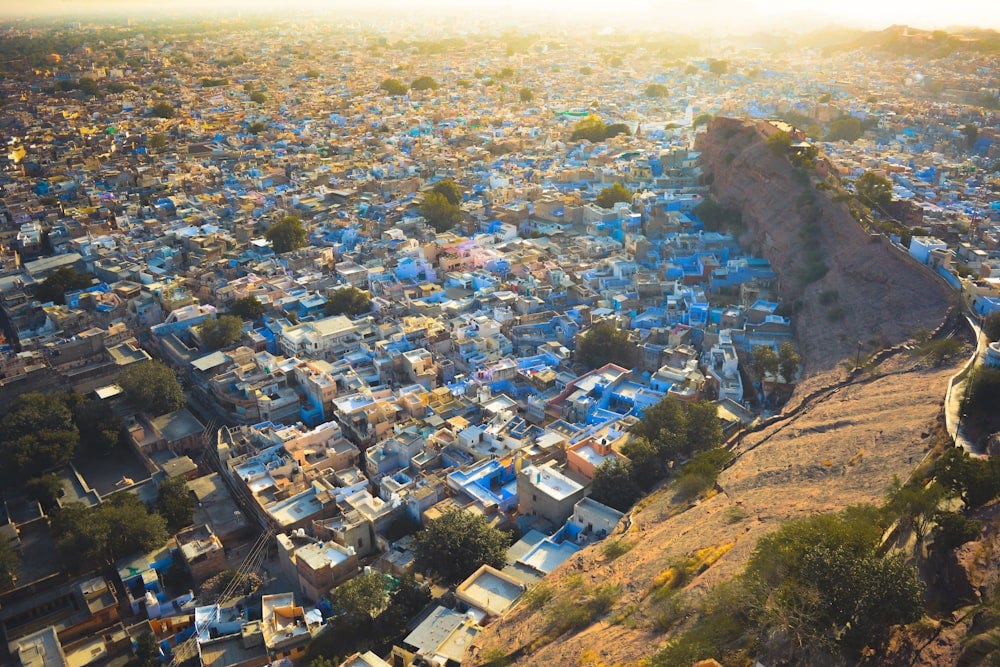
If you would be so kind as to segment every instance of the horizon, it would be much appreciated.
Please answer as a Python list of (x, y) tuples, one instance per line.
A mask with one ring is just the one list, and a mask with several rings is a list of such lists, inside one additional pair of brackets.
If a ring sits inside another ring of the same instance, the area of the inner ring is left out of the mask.
[[(521, 23), (559, 23), (576, 26), (586, 22), (610, 29), (641, 27), (666, 32), (693, 30), (714, 34), (745, 34), (759, 31), (802, 32), (829, 27), (876, 30), (903, 24), (918, 29), (980, 28), (1000, 30), (1000, 3), (981, 0), (957, 0), (947, 5), (919, 6), (900, 0), (891, 0), (876, 5), (860, 0), (844, 0), (835, 7), (812, 0), (620, 0), (613, 5), (615, 14), (610, 16), (607, 3), (596, 0), (506, 0), (496, 3), (431, 0), (417, 4), (403, 0), (374, 0), (363, 5), (345, 0), (288, 0), (279, 7), (265, 0), (224, 0), (207, 4), (191, 0), (168, 3), (119, 0), (41, 0), (28, 6), (20, 0), (0, 0), (0, 21), (44, 18), (77, 20), (118, 18), (151, 19), (193, 18), (231, 13), (235, 16), (280, 16), (286, 19), (323, 18), (323, 14), (335, 12), (339, 17), (357, 20), (367, 16), (405, 24), (430, 18), (447, 21), (474, 18), (480, 21), (495, 20), (505, 26)], [(429, 27), (436, 32), (450, 26), (433, 24)], [(470, 28), (467, 19), (462, 25)]]

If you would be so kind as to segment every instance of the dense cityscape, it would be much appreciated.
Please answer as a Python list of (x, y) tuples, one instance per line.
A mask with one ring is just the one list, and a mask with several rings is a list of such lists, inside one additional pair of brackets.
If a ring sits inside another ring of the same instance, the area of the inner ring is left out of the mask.
[(422, 26), (390, 17), (334, 21), (235, 15), (212, 18), (24, 18), (0, 24), (0, 452), (0, 649), (13, 665), (574, 665), (983, 664), (997, 657), (1000, 571), (985, 562), (998, 540), (1000, 355), (1000, 37), (990, 30), (844, 29), (703, 39), (652, 30), (492, 26), (484, 19)]

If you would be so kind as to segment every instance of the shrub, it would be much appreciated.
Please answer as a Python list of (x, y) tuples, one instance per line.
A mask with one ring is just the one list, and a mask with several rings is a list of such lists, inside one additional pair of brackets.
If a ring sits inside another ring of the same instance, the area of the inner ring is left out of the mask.
[(623, 540), (619, 539), (605, 541), (602, 547), (603, 554), (608, 561), (612, 561), (630, 551), (634, 545)]

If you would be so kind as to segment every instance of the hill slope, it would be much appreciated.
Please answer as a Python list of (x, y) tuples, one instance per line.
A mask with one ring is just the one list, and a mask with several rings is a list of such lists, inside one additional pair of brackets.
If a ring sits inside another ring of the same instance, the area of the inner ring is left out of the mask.
[[(794, 169), (787, 159), (772, 152), (753, 125), (736, 119), (715, 118), (695, 146), (702, 152), (702, 165), (717, 201), (740, 208), (746, 230), (743, 240), (755, 253), (769, 258), (780, 277), (781, 300), (798, 308), (792, 319), (807, 374), (829, 370), (845, 358), (854, 358), (860, 340), (865, 351), (900, 343), (919, 328), (931, 330), (938, 326), (948, 305), (948, 289), (937, 276), (879, 237), (872, 237), (859, 226), (844, 203), (834, 201), (828, 192), (814, 189), (804, 171)], [(808, 283), (809, 275), (821, 273), (807, 251), (814, 246), (828, 269), (821, 279)], [(812, 235), (806, 221), (815, 209), (816, 222)]]

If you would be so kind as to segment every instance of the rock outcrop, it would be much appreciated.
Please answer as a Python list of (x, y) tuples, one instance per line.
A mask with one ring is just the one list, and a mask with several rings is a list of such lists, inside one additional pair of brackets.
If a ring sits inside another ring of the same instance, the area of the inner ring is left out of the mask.
[(940, 278), (882, 237), (865, 232), (842, 201), (835, 201), (834, 190), (817, 188), (815, 174), (793, 166), (785, 156), (774, 153), (764, 140), (765, 123), (717, 117), (697, 139), (696, 148), (702, 152), (702, 166), (714, 197), (722, 204), (739, 208), (745, 228), (742, 241), (757, 254), (769, 258), (780, 278), (780, 299), (794, 309), (793, 320), (807, 375), (831, 369), (845, 359), (854, 359), (860, 342), (863, 354), (904, 341), (918, 328), (932, 330), (941, 323), (949, 305), (949, 289)]

